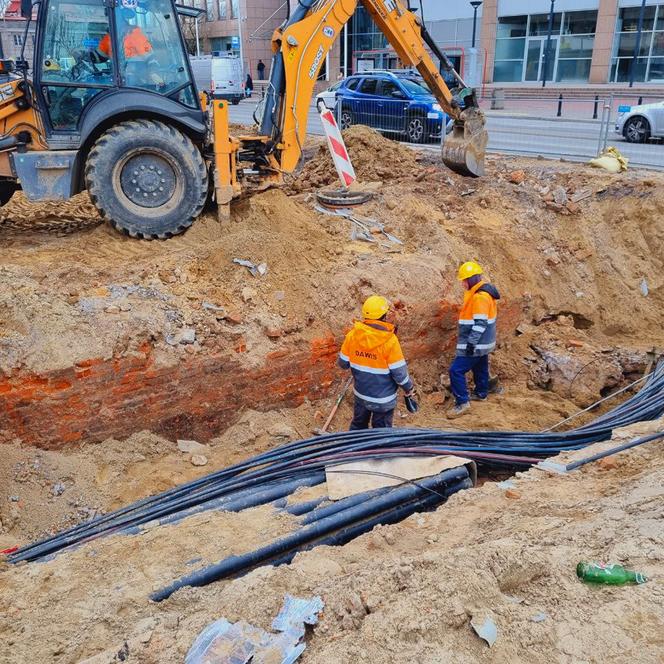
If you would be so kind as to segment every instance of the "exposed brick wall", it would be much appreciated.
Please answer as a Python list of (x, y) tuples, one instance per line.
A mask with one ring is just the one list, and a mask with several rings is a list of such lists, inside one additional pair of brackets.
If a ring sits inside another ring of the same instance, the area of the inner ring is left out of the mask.
[[(184, 356), (175, 366), (158, 366), (151, 346), (146, 344), (133, 356), (104, 361), (95, 357), (68, 368), (41, 375), (19, 371), (11, 375), (0, 374), (0, 433), (4, 439), (17, 437), (29, 444), (47, 448), (59, 448), (75, 442), (127, 436), (136, 431), (147, 429), (172, 437), (194, 437), (204, 441), (223, 431), (244, 408), (264, 410), (301, 405), (306, 398), (314, 400), (327, 396), (330, 386), (338, 382), (339, 374), (335, 366), (342, 330), (318, 338), (301, 350), (279, 349), (267, 355), (262, 367), (252, 370), (243, 369), (237, 355), (247, 350), (241, 342), (224, 354), (202, 353)], [(409, 311), (409, 319), (399, 332), (406, 356), (412, 362), (453, 355), (458, 306), (442, 301), (434, 315), (422, 316), (429, 307), (421, 306), (422, 312)], [(498, 330), (512, 330), (521, 311), (519, 306), (502, 306)]]

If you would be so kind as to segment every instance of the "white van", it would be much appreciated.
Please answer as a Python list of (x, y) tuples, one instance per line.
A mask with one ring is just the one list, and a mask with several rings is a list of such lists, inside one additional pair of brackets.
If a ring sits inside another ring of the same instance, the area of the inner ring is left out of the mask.
[(204, 91), (216, 99), (225, 99), (237, 105), (244, 96), (244, 78), (240, 59), (233, 55), (225, 55), (217, 56), (205, 55), (203, 56), (190, 56), (193, 75), (199, 92)]

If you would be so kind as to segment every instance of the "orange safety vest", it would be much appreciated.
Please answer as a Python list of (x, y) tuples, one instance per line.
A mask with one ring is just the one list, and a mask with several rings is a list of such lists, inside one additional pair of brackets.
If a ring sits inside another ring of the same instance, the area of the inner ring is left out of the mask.
[[(126, 34), (123, 41), (124, 55), (126, 59), (142, 56), (151, 53), (153, 49), (151, 44), (144, 32), (138, 27), (134, 27), (130, 32)], [(112, 46), (109, 32), (101, 40), (98, 46), (99, 51), (109, 59), (112, 53)]]
[(457, 349), (457, 355), (465, 355), (467, 346), (470, 342), (475, 347), (474, 355), (479, 356), (488, 354), (495, 348), (496, 340), (497, 299), (500, 297), (495, 287), (485, 281), (481, 281), (464, 293), (464, 301), (459, 313)]
[(370, 409), (381, 410), (389, 410), (395, 407), (398, 388), (402, 387), (407, 392), (412, 390), (413, 385), (408, 373), (407, 365), (397, 337), (394, 331), (394, 325), (383, 321), (366, 320), (355, 322), (354, 327), (346, 336), (339, 354), (338, 365), (344, 369), (351, 368), (354, 379), (354, 392), (356, 397), (362, 399)]

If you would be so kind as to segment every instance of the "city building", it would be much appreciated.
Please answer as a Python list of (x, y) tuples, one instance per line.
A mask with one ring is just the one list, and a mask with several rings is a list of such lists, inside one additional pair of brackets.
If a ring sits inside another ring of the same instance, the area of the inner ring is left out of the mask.
[[(195, 6), (205, 10), (205, 16), (199, 23), (199, 33), (200, 51), (205, 54), (232, 53), (243, 57), (245, 69), (254, 79), (258, 79), (258, 64), (261, 60), (265, 66), (265, 78), (269, 75), (272, 48), (271, 41), (274, 30), (288, 17), (288, 3), (283, 0), (185, 0), (184, 4)], [(320, 77), (321, 81), (336, 80), (339, 70), (340, 47), (336, 45), (323, 67)]]
[(31, 64), (33, 56), (35, 40), (35, 26), (32, 22), (26, 35), (25, 31), (26, 23), (20, 14), (20, 0), (11, 0), (7, 4), (0, 20), (0, 58), (5, 59), (19, 59), (25, 42), (25, 49), (24, 56)]
[[(639, 37), (639, 22), (642, 0), (505, 0), (485, 0), (477, 4), (476, 23), (471, 2), (440, 2), (432, 0), (413, 0), (410, 6), (422, 16), (429, 31), (464, 76), (468, 77), (476, 72), (470, 72), (473, 28), (475, 22), (478, 72), (473, 80), (487, 84), (514, 85), (538, 84), (545, 78), (551, 86), (624, 85), (633, 77), (634, 83), (651, 86), (664, 83), (664, 0), (645, 0), (642, 26)], [(400, 66), (396, 55), (376, 28), (364, 9), (358, 9), (351, 23), (351, 70)], [(549, 38), (549, 19), (552, 6), (553, 18)], [(638, 41), (638, 58), (633, 62)]]

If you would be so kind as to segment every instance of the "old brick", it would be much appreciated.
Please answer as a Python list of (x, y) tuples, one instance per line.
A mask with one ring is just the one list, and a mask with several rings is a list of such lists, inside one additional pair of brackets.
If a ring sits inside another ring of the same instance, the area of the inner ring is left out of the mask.
[(238, 312), (230, 311), (224, 315), (224, 321), (234, 325), (242, 324), (243, 320), (242, 316)]
[(619, 466), (618, 462), (615, 456), (611, 456), (600, 459), (597, 463), (599, 468), (603, 471), (614, 470)]
[(509, 182), (513, 183), (518, 185), (524, 182), (526, 178), (526, 173), (522, 170), (517, 170), (511, 172), (508, 177)]
[(505, 497), (509, 499), (520, 499), (522, 494), (518, 491), (510, 488), (505, 491)]

